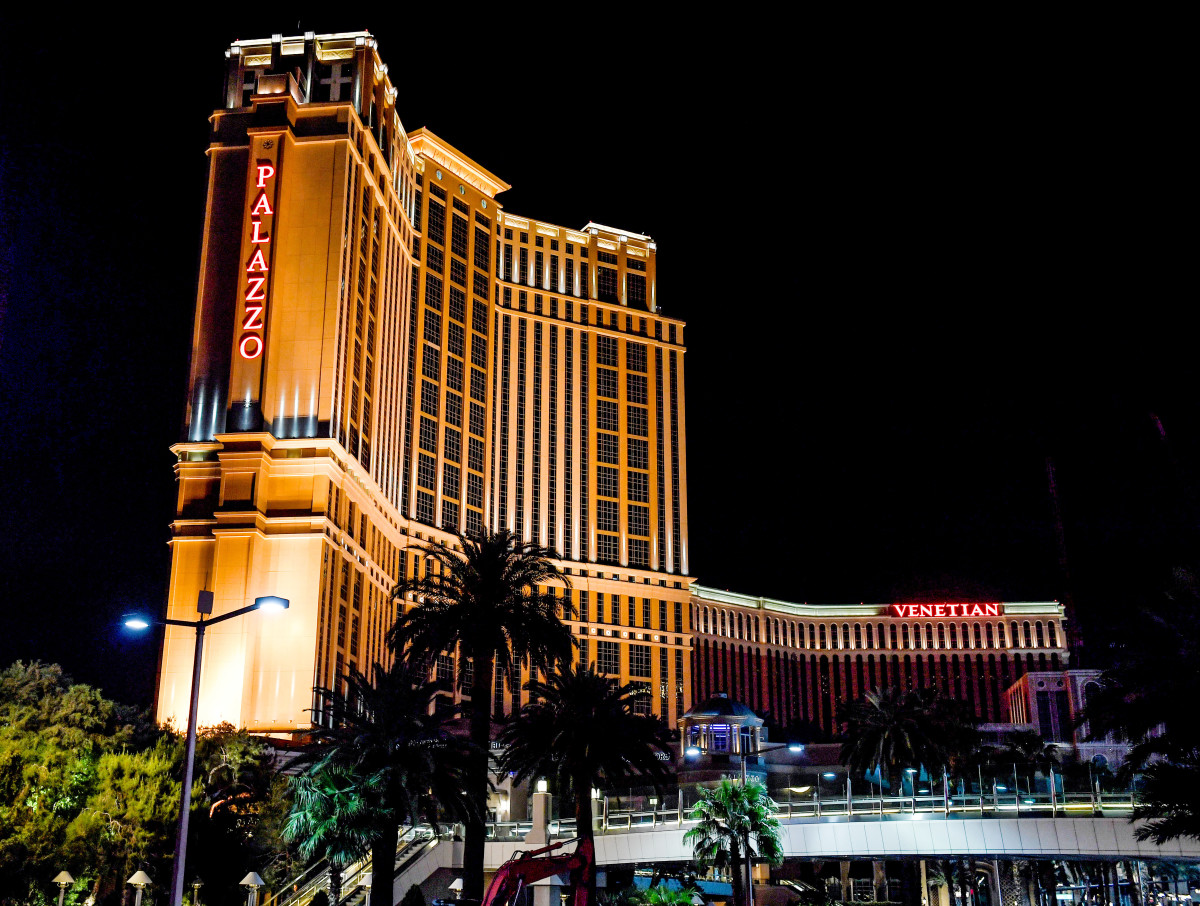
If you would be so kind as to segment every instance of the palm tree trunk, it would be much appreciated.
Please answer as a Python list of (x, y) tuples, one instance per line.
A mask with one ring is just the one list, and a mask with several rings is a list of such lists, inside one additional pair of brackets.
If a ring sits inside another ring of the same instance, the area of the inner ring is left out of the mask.
[(372, 877), (370, 895), (370, 906), (395, 906), (393, 895), (396, 853), (399, 833), (397, 824), (389, 821), (384, 828), (379, 839), (372, 846)]
[(1132, 861), (1126, 860), (1122, 862), (1122, 868), (1128, 882), (1132, 906), (1142, 906), (1142, 902), (1140, 886), (1137, 882)]
[(956, 906), (957, 902), (957, 894), (953, 863), (948, 859), (942, 859), (942, 872), (948, 888), (950, 906)]
[[(572, 777), (572, 784), (574, 788), (575, 803), (576, 834), (579, 839), (577, 852), (585, 847), (594, 854), (594, 836), (590, 778), (583, 776)], [(593, 856), (592, 864), (583, 866), (579, 873), (581, 877), (572, 877), (572, 885), (585, 884), (586, 896), (585, 906), (592, 906), (597, 902), (596, 869)]]
[(468, 783), (474, 810), (465, 820), (462, 899), (474, 903), (482, 902), (484, 892), (484, 855), (487, 827), (487, 799), (488, 793), (491, 714), (495, 677), (495, 651), (471, 652), (475, 670), (470, 708), (469, 731), (474, 750), (471, 756), (472, 764)]
[(330, 864), (329, 873), (329, 889), (330, 906), (338, 906), (342, 897), (342, 869), (340, 865)]
[(734, 906), (745, 906), (745, 897), (743, 871), (743, 860), (736, 836), (731, 834), (730, 843), (730, 857)]

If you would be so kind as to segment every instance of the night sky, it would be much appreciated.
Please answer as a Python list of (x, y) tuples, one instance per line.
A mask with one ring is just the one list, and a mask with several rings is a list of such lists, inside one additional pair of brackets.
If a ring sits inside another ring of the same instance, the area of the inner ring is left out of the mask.
[[(181, 430), (205, 193), (207, 117), (221, 99), (224, 49), (233, 38), (368, 28), (378, 37), (409, 130), (425, 125), (516, 187), (501, 197), (507, 211), (577, 228), (591, 220), (652, 235), (658, 242), (658, 293), (666, 313), (685, 319), (691, 572), (705, 585), (798, 601), (856, 603), (918, 599), (1050, 600), (1072, 594), (1091, 649), (1098, 653), (1114, 622), (1165, 586), (1168, 567), (1195, 561), (1199, 438), (1194, 279), (1184, 279), (1183, 117), (1171, 113), (1171, 59), (1133, 62), (1085, 40), (1034, 39), (900, 42), (862, 31), (661, 22), (639, 40), (630, 20), (607, 28), (562, 21), (556, 34), (517, 25), (484, 38), (447, 36), (448, 23), (381, 15), (374, 21), (247, 19), (154, 31), (81, 24), (18, 42), (0, 64), (0, 276), (5, 290), (0, 325), (0, 452), (7, 489), (0, 515), (0, 666), (18, 658), (52, 660), (123, 701), (150, 702), (157, 649), (113, 627), (126, 610), (162, 608), (169, 567), (168, 532), (174, 493), (170, 447)], [(1070, 581), (1060, 567), (1046, 457), (1056, 466)]]

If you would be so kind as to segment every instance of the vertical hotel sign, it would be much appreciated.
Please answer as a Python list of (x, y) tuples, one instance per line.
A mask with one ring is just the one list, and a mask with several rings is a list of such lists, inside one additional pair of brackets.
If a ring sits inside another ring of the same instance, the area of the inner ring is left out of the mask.
[(259, 401), (261, 392), (262, 366), (266, 342), (266, 327), (271, 299), (271, 274), (277, 206), (277, 180), (279, 153), (279, 135), (254, 135), (251, 142), (248, 187), (244, 219), (239, 296), (231, 389), (231, 404), (248, 406)]

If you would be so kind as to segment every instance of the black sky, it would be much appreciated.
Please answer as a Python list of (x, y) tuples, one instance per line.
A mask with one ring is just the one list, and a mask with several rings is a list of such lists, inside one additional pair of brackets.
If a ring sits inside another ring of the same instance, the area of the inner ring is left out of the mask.
[(0, 510), (0, 666), (20, 657), (60, 661), (75, 675), (129, 701), (149, 701), (155, 648), (110, 628), (124, 610), (163, 605), (169, 562), (166, 533), (174, 497), (169, 446), (180, 432), (204, 201), (207, 116), (220, 100), (224, 49), (233, 38), (369, 27), (401, 90), (398, 108), (408, 129), (425, 125), (511, 183), (506, 210), (576, 227), (592, 220), (653, 235), (659, 246), (659, 297), (667, 313), (687, 320), (687, 438), (692, 572), (703, 584), (807, 602), (893, 601), (922, 595), (1035, 601), (1065, 596), (1045, 467), (1054, 457), (1073, 591), (1085, 629), (1099, 642), (1109, 621), (1162, 585), (1167, 566), (1195, 560), (1195, 472), (1200, 434), (1189, 222), (1195, 188), (1182, 177), (1185, 127), (1169, 87), (1178, 81), (1170, 53), (1130, 55), (1118, 35), (980, 30), (964, 24), (952, 45), (910, 23), (920, 38), (854, 22), (837, 30), (798, 23), (660, 21), (639, 41), (633, 28), (554, 20), (556, 32), (518, 22), (487, 38), (447, 37), (447, 22), (379, 15), (375, 21), (249, 19), (157, 29), (113, 22), (43, 30), (2, 61), (0, 105), (4, 307), (0, 329), (0, 444), (8, 501)]

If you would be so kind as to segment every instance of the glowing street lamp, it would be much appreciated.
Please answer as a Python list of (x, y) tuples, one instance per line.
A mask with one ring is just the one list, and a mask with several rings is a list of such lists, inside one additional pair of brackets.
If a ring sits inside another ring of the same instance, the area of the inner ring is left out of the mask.
[(240, 886), (246, 886), (248, 890), (247, 906), (256, 906), (257, 896), (258, 890), (266, 885), (261, 877), (256, 873), (251, 870), (239, 883)]
[[(187, 843), (197, 730), (198, 703), (204, 638), (206, 627), (258, 610), (274, 612), (289, 609), (288, 599), (273, 595), (257, 597), (252, 604), (207, 620), (204, 616), (212, 614), (214, 595), (212, 591), (200, 591), (196, 607), (200, 617), (197, 621), (170, 619), (152, 620), (140, 615), (130, 615), (124, 621), (125, 627), (136, 630), (144, 630), (152, 624), (180, 626), (193, 628), (196, 634), (184, 771), (181, 795), (181, 811), (173, 863), (171, 893), (168, 906), (182, 906)], [(135, 906), (140, 906), (141, 888)]]
[(152, 879), (142, 870), (140, 869), (125, 882), (136, 889), (135, 906), (141, 906), (144, 889), (152, 883)]
[(74, 883), (74, 878), (65, 870), (59, 873), (52, 881), (60, 888), (58, 906), (63, 906), (66, 888)]

